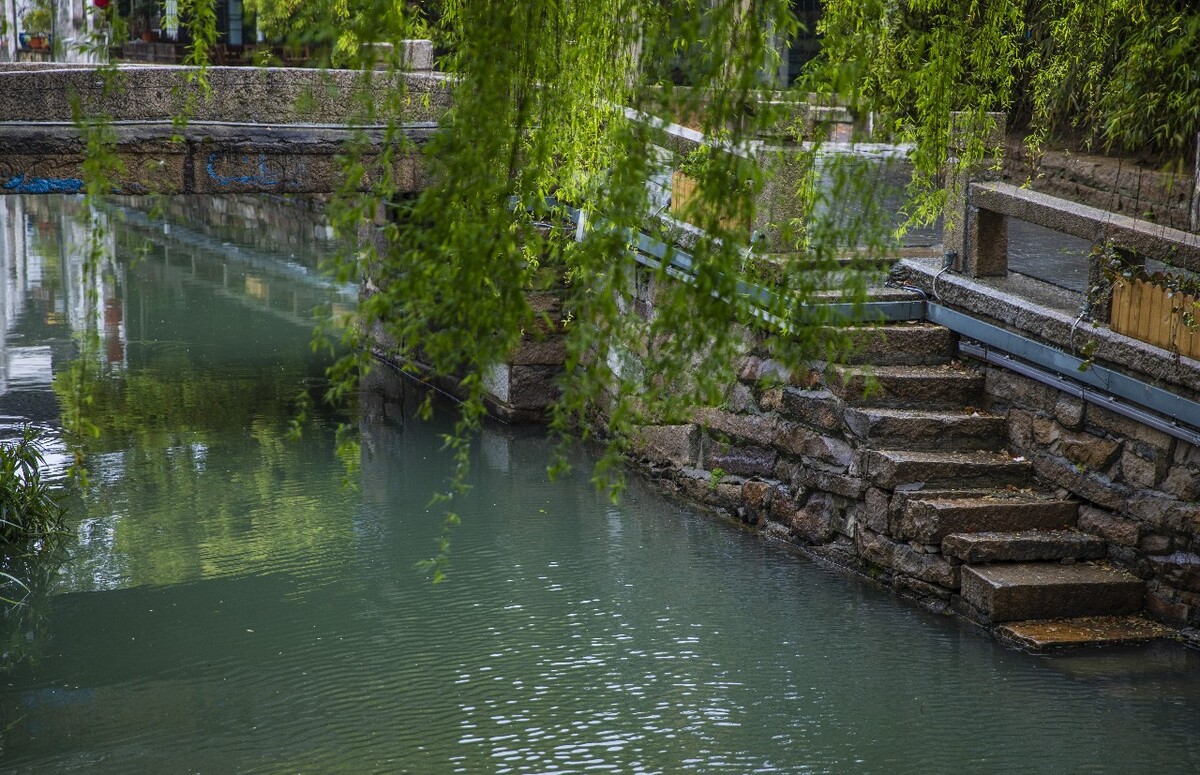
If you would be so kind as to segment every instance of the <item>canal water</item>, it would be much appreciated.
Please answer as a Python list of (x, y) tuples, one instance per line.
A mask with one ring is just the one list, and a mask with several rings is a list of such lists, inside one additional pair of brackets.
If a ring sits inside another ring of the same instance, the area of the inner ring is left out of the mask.
[[(662, 497), (635, 482), (619, 506), (594, 493), (583, 473), (551, 484), (544, 474), (549, 444), (536, 430), (489, 426), (474, 445), (473, 490), (459, 505), (464, 524), (453, 530), (450, 579), (434, 587), (414, 565), (433, 551), (443, 516), (427, 502), (450, 474), (439, 438), (447, 421), (411, 419), (412, 387), (381, 378), (361, 399), (361, 487), (348, 491), (333, 452), (333, 416), (321, 416), (298, 443), (284, 438), (295, 395), (318, 382), (322, 366), (308, 348), (311, 309), (348, 300), (314, 273), (314, 255), (329, 246), (316, 237), (271, 253), (272, 240), (237, 242), (230, 232), (178, 221), (168, 226), (134, 210), (111, 220), (116, 257), (88, 284), (79, 266), (80, 227), (69, 218), (75, 200), (4, 199), (2, 419), (8, 433), (26, 419), (50, 431), (50, 466), (58, 477), (70, 458), (59, 436), (58, 406), (71, 403), (81, 360), (71, 334), (90, 318), (102, 333), (100, 351), (91, 353), (90, 415), (102, 431), (86, 448), (91, 488), (71, 500), (70, 538), (58, 565), (33, 573), (27, 605), (5, 615), (0, 668), (0, 773), (565, 773), (569, 772), (1192, 773), (1200, 769), (1200, 655), (1172, 645), (1037, 657), (1007, 650), (966, 624), (920, 611), (867, 584)], [(214, 212), (218, 204), (197, 200), (192, 217)]]

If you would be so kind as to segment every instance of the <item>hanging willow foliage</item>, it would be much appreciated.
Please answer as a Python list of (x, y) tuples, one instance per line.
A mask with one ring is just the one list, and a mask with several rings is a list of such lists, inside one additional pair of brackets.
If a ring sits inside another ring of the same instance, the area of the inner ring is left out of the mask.
[(911, 212), (917, 220), (928, 221), (939, 215), (942, 199), (935, 182), (944, 164), (951, 111), (1008, 113), (1015, 128), (1029, 130), (1027, 142), (1035, 154), (1052, 138), (1106, 151), (1154, 156), (1165, 166), (1178, 170), (1192, 164), (1200, 118), (1200, 10), (1182, 0), (826, 0), (820, 27), (823, 36), (820, 64), (810, 72), (812, 89), (832, 88), (860, 112), (877, 111), (895, 139), (915, 144), (916, 184)]
[[(855, 245), (877, 253), (889, 243), (891, 215), (882, 209), (878, 167), (826, 155), (817, 142), (794, 156), (796, 216), (783, 226), (795, 236), (788, 259), (764, 262), (747, 228), (774, 159), (755, 138), (780, 120), (794, 96), (771, 93), (780, 45), (797, 31), (789, 0), (446, 0), (415, 3), (402, 0), (255, 0), (246, 4), (267, 31), (329, 46), (327, 61), (361, 70), (364, 123), (382, 126), (382, 146), (362, 137), (346, 149), (343, 186), (330, 203), (330, 214), (342, 234), (357, 238), (370, 226), (378, 235), (335, 259), (336, 275), (368, 284), (355, 326), (326, 332), (350, 345), (331, 370), (330, 399), (351, 397), (374, 349), (427, 375), (454, 377), (465, 395), (455, 432), (447, 441), (457, 460), (456, 489), (465, 481), (470, 438), (484, 415), (488, 375), (514, 351), (525, 332), (554, 327), (530, 302), (530, 291), (554, 289), (566, 309), (566, 373), (551, 425), (563, 438), (598, 433), (610, 442), (597, 479), (611, 484), (632, 427), (681, 420), (697, 403), (719, 403), (751, 336), (765, 337), (787, 369), (802, 370), (805, 357), (839, 350), (819, 313), (799, 313), (801, 304), (831, 290), (840, 299), (862, 299), (865, 276), (843, 270), (836, 259)], [(1183, 157), (1197, 129), (1196, 14), (1169, 0), (826, 0), (821, 26), (823, 54), (793, 92), (831, 95), (861, 116), (875, 113), (889, 138), (913, 144), (914, 181), (907, 213), (917, 222), (938, 216), (953, 113), (1011, 112), (1031, 123), (1035, 143), (1065, 125), (1096, 141)], [(644, 114), (697, 125), (711, 143), (682, 161), (700, 193), (687, 207), (686, 219), (702, 228), (693, 245), (693, 283), (673, 282), (659, 269), (652, 315), (632, 314), (630, 288), (643, 279), (628, 256), (632, 234), (660, 230), (651, 180), (663, 174), (663, 129)], [(405, 92), (401, 58), (371, 44), (431, 36), (438, 45), (453, 105), (422, 152), (431, 184), (413, 197), (393, 174), (395, 157), (417, 151), (404, 139), (405, 110), (417, 96)], [(217, 39), (214, 0), (184, 0), (179, 11), (195, 42), (187, 58), (203, 97), (206, 64)], [(770, 279), (774, 294), (752, 310), (738, 284), (747, 277)], [(982, 142), (986, 121), (964, 122), (977, 130), (959, 161), (969, 165), (990, 151)], [(445, 562), (445, 536), (431, 569), (439, 579)], [(577, 233), (566, 224), (580, 210), (587, 225)], [(344, 459), (356, 459), (352, 436), (345, 434)], [(103, 138), (103, 120), (93, 120), (89, 132)], [(100, 173), (87, 190), (106, 191)]]
[[(636, 0), (489, 2), (447, 1), (426, 18), (399, 4), (376, 9), (386, 18), (356, 27), (359, 45), (350, 64), (364, 69), (366, 106), (379, 105), (379, 84), (404, 81), (373, 73), (377, 30), (430, 29), (447, 53), (441, 68), (452, 73), (452, 106), (424, 151), (431, 184), (415, 197), (401, 197), (388, 154), (411, 152), (402, 143), (403, 93), (387, 101), (399, 110), (373, 114), (388, 125), (382, 160), (368, 144), (347, 158), (344, 186), (330, 206), (332, 217), (343, 234), (357, 234), (381, 212), (391, 213), (380, 236), (339, 257), (334, 270), (342, 280), (358, 279), (365, 266), (372, 292), (360, 302), (358, 323), (344, 332), (345, 355), (332, 369), (331, 399), (349, 396), (375, 351), (422, 374), (455, 378), (463, 399), (455, 432), (446, 439), (458, 467), (450, 499), (465, 483), (471, 437), (485, 414), (489, 373), (512, 355), (526, 332), (560, 328), (532, 305), (530, 291), (554, 291), (567, 312), (565, 377), (551, 415), (551, 429), (564, 440), (598, 433), (608, 449), (596, 468), (596, 483), (620, 491), (620, 466), (630, 431), (637, 425), (682, 421), (695, 404), (721, 402), (747, 349), (751, 326), (774, 343), (786, 366), (797, 370), (822, 340), (822, 313), (797, 314), (801, 304), (823, 289), (839, 300), (863, 298), (864, 275), (835, 271), (837, 256), (879, 212), (867, 206), (825, 228), (804, 228), (802, 220), (782, 226), (803, 235), (804, 259), (813, 272), (773, 272), (773, 297), (752, 310), (739, 284), (755, 261), (750, 229), (768, 155), (752, 139), (780, 118), (766, 91), (777, 62), (777, 42), (795, 33), (795, 21), (785, 0), (663, 4)], [(693, 282), (676, 282), (657, 270), (653, 313), (644, 316), (631, 312), (631, 290), (641, 278), (630, 254), (630, 239), (644, 229), (656, 229), (653, 177), (663, 175), (664, 122), (643, 118), (650, 112), (668, 121), (688, 119), (713, 141), (689, 159), (700, 193), (686, 212), (702, 233), (691, 246)], [(844, 191), (818, 184), (816, 151), (792, 162), (811, 171), (791, 184), (813, 208), (851, 201)], [(684, 59), (689, 86), (677, 89), (664, 62)], [(430, 566), (435, 579), (442, 578), (446, 536)], [(569, 223), (572, 211), (581, 211), (586, 225), (578, 231)], [(841, 177), (872, 171), (850, 165)], [(840, 166), (831, 161), (822, 167), (829, 174)]]

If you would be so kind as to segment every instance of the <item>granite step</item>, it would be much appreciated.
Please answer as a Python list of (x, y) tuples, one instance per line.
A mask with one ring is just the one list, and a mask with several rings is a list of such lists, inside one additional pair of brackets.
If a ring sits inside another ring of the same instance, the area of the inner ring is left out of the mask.
[(1108, 553), (1105, 542), (1097, 536), (1072, 530), (1028, 530), (1012, 532), (955, 533), (942, 538), (941, 549), (943, 555), (970, 564), (980, 564), (1000, 562), (1021, 562), (1101, 559)]
[(1033, 493), (998, 491), (986, 495), (963, 493), (961, 497), (950, 493), (931, 493), (927, 495), (919, 492), (897, 494), (898, 501), (892, 529), (898, 537), (930, 544), (940, 543), (948, 536), (954, 534), (1024, 531), (1031, 530), (1059, 530), (1075, 526), (1078, 515), (1078, 503), (1042, 496)]
[(947, 363), (956, 356), (957, 338), (948, 328), (927, 323), (895, 323), (879, 326), (854, 326), (838, 329), (847, 336), (848, 350), (840, 361), (847, 364), (900, 365), (935, 365)]
[(979, 566), (971, 565), (962, 567), (960, 596), (985, 620), (994, 623), (1036, 619), (1050, 619), (1092, 616), (1117, 616), (1137, 613), (1143, 608), (1144, 582), (1125, 572), (1105, 565), (1088, 563), (1068, 565), (1054, 563), (1003, 563)]
[(848, 407), (844, 413), (844, 422), (849, 432), (864, 444), (879, 447), (902, 447), (914, 450), (995, 450), (1000, 448), (1006, 440), (1005, 418), (971, 409), (940, 410), (876, 407)]
[(1015, 459), (1002, 452), (984, 450), (967, 452), (955, 451), (929, 451), (902, 449), (865, 450), (863, 458), (866, 478), (876, 486), (886, 489), (910, 487), (922, 482), (924, 486), (944, 484), (967, 488), (991, 485), (1023, 485), (1033, 475), (1030, 462), (1019, 458)]
[(903, 406), (926, 409), (962, 408), (971, 404), (978, 404), (984, 384), (984, 377), (981, 372), (956, 362), (940, 365), (891, 365), (871, 366), (837, 365), (831, 367), (831, 377), (827, 380), (830, 391), (849, 404), (857, 406), (899, 407)]
[(1166, 626), (1138, 615), (1122, 616), (1099, 616), (1010, 622), (996, 627), (996, 634), (1003, 641), (1020, 648), (1032, 651), (1043, 651), (1090, 646), (1129, 645), (1175, 637), (1176, 631)]

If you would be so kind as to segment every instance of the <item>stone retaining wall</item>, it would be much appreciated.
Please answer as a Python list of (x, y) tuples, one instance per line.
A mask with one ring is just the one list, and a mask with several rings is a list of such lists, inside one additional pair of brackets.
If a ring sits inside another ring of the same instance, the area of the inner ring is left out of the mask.
[(985, 389), (989, 410), (1007, 412), (1009, 442), (1013, 451), (1028, 456), (1040, 477), (1082, 501), (1079, 527), (1106, 540), (1109, 557), (1148, 582), (1147, 608), (1154, 617), (1174, 626), (1200, 628), (1200, 448), (1105, 409), (1004, 369), (988, 368)]

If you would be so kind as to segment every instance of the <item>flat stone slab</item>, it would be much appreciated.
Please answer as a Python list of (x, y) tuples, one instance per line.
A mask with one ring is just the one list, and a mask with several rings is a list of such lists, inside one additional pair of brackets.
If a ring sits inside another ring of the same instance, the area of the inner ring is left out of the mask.
[(992, 451), (972, 451), (868, 450), (864, 456), (867, 477), (877, 486), (887, 489), (918, 483), (953, 483), (958, 486), (1007, 485), (1020, 485), (1030, 478), (1032, 468), (1028, 461), (1014, 459), (1005, 454)]
[(996, 634), (1003, 641), (1021, 648), (1033, 651), (1042, 651), (1090, 646), (1133, 644), (1175, 637), (1177, 633), (1173, 629), (1140, 616), (1099, 616), (1049, 620), (1033, 620), (1007, 623), (997, 627)]
[(1144, 582), (1125, 572), (1105, 565), (1085, 564), (1065, 565), (1054, 563), (1014, 563), (963, 567), (961, 593), (965, 600), (991, 622), (1095, 616), (1127, 615), (1139, 612), (1143, 608)]
[(997, 450), (1006, 440), (1004, 417), (974, 410), (933, 410), (902, 408), (875, 407), (871, 408), (847, 408), (844, 413), (845, 426), (857, 438), (876, 445), (889, 446), (889, 442), (902, 445), (905, 449), (947, 450), (956, 449)]
[(1047, 498), (1039, 498), (1035, 495), (999, 493), (993, 495), (954, 497), (943, 494), (908, 496), (895, 519), (894, 530), (897, 536), (932, 544), (940, 543), (951, 534), (1009, 532), (1035, 530), (1057, 530), (1074, 526), (1078, 517), (1078, 504), (1070, 501)]
[(1107, 552), (1106, 543), (1099, 537), (1077, 531), (1060, 530), (1038, 531), (1040, 530), (1004, 532), (955, 533), (947, 536), (941, 541), (942, 554), (970, 564), (1005, 562), (1055, 561), (1066, 559), (1086, 560), (1103, 558)]

